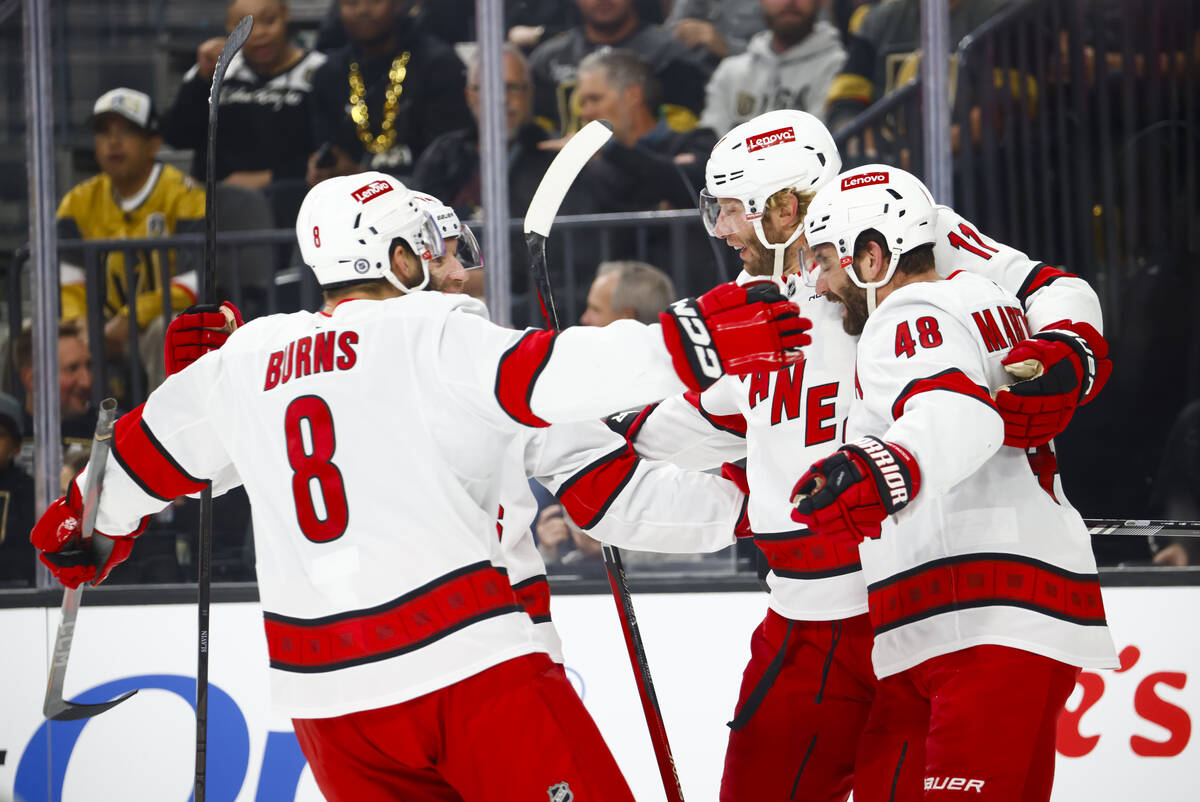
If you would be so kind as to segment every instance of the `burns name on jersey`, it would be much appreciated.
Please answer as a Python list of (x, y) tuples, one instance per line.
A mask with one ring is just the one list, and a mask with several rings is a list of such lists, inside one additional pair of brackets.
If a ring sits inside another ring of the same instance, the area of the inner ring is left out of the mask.
[(337, 370), (349, 370), (357, 363), (357, 355), (353, 347), (358, 343), (358, 334), (353, 331), (328, 331), (302, 337), (288, 344), (286, 348), (271, 353), (268, 358), (263, 391), (268, 391), (293, 379), (298, 379), (304, 376)]

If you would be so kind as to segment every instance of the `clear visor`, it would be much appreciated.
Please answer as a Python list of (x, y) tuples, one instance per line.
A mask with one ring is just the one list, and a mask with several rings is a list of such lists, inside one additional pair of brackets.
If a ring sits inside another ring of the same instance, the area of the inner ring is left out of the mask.
[(476, 238), (467, 224), (461, 223), (460, 232), (457, 238), (456, 258), (465, 270), (481, 269), (484, 265), (480, 247)]
[(705, 227), (710, 236), (722, 237), (745, 229), (749, 224), (744, 203), (736, 198), (717, 198), (708, 193), (706, 189), (700, 192), (700, 210)]
[(423, 260), (428, 261), (441, 257), (446, 253), (446, 244), (433, 218), (428, 212), (423, 212), (414, 235), (413, 239), (410, 243), (414, 248), (417, 256)]
[(838, 252), (837, 247), (830, 243), (816, 245), (812, 250), (813, 260), (811, 264), (804, 266), (800, 272), (805, 284), (810, 287), (815, 287), (819, 279), (824, 279), (827, 284), (833, 271), (847, 270), (852, 262), (852, 258), (848, 256), (843, 257)]

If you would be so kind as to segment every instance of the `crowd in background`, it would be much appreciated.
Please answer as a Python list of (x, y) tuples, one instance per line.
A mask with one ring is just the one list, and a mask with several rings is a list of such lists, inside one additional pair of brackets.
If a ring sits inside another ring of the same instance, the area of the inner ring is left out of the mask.
[[(915, 73), (919, 55), (919, 1), (913, 0), (510, 0), (505, 3), (504, 94), (507, 127), (510, 217), (522, 215), (550, 160), (583, 123), (600, 118), (612, 122), (614, 137), (585, 168), (560, 213), (577, 214), (695, 208), (708, 152), (728, 129), (770, 109), (801, 108), (840, 128)], [(229, 228), (288, 228), (308, 187), (329, 177), (379, 169), (443, 200), (466, 219), (482, 214), (479, 138), (480, 87), (472, 0), (334, 0), (319, 28), (298, 37), (286, 0), (233, 0), (227, 6), (227, 28), (249, 13), (256, 19), (251, 37), (229, 66), (219, 105), (220, 143), (214, 167)], [(57, 214), (62, 240), (157, 237), (203, 230), (208, 90), (224, 37), (199, 42), (194, 61), (172, 98), (154, 98), (137, 87), (114, 87), (96, 99), (91, 120), (97, 174), (65, 192)], [(102, 349), (107, 393), (130, 409), (163, 379), (161, 352), (164, 322), (196, 299), (196, 265), (186, 252), (135, 248), (106, 254), (98, 298), (89, 298), (82, 256), (67, 249), (61, 251), (60, 397), (66, 476), (77, 470), (94, 426), (92, 349)], [(34, 562), (26, 534), (33, 519), (32, 448), (32, 348), (28, 329), (5, 347), (15, 381), (0, 396), (0, 585), (32, 582)], [(651, 320), (676, 294), (669, 275), (634, 260), (635, 244), (617, 238), (595, 276), (580, 323), (599, 326), (623, 317)], [(187, 503), (167, 508), (151, 530), (159, 547), (142, 547), (111, 581), (182, 581), (188, 572), (196, 511)], [(253, 578), (246, 498), (239, 491), (217, 502), (217, 578)], [(1196, 450), (1172, 449), (1166, 455), (1155, 499), (1164, 516), (1195, 519)], [(548, 564), (568, 567), (596, 559), (599, 547), (550, 505), (536, 523)], [(251, 314), (260, 309), (274, 275), (289, 259), (269, 258), (218, 278), (218, 293), (237, 282)], [(1010, 0), (951, 0), (951, 41), (956, 42), (1009, 4)], [(649, 261), (661, 264), (680, 241), (652, 237), (638, 246)], [(1177, 421), (1175, 441), (1194, 440), (1200, 415), (1194, 403)], [(700, 237), (681, 243), (694, 264), (711, 263), (714, 254)], [(513, 292), (525, 291), (524, 250), (513, 238)], [(1200, 558), (1179, 543), (1162, 549), (1174, 565)], [(193, 156), (183, 170), (159, 158), (163, 146)], [(86, 323), (88, 308), (103, 310), (98, 342)]]

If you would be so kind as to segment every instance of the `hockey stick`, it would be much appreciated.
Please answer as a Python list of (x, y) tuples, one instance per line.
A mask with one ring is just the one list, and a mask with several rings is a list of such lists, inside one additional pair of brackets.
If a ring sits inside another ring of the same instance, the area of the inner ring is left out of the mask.
[[(42, 712), (46, 718), (58, 721), (69, 721), (87, 718), (103, 713), (137, 693), (136, 689), (126, 693), (114, 700), (102, 703), (82, 703), (66, 701), (63, 697), (63, 686), (74, 633), (75, 623), (84, 586), (65, 589)], [(89, 468), (83, 494), (83, 511), (80, 540), (82, 549), (93, 551), (93, 564), (103, 565), (112, 549), (112, 540), (106, 536), (94, 534), (98, 500), (102, 489), (107, 459), (110, 450), (117, 404), (114, 398), (107, 398), (101, 403), (88, 463)]]
[[(212, 554), (212, 490), (209, 482), (201, 492), (198, 544), (198, 629), (196, 695), (196, 755), (194, 789), (194, 802), (204, 802), (206, 790), (206, 765), (208, 664)], [(231, 59), (242, 48), (253, 27), (253, 16), (247, 15), (241, 19), (226, 40), (215, 66), (210, 93), (207, 135), (206, 194), (206, 216), (204, 254), (200, 284), (200, 303), (213, 303), (215, 292), (216, 255), (216, 187), (215, 170), (217, 125), (221, 88)]]
[[(567, 143), (549, 166), (530, 203), (524, 222), (525, 238), (531, 261), (531, 269), (543, 315), (551, 328), (560, 329), (546, 258), (546, 241), (558, 209), (565, 195), (585, 164), (612, 136), (612, 127), (606, 120), (596, 120), (584, 127)], [(683, 795), (649, 668), (619, 552), (615, 547), (602, 543), (602, 553), (611, 589), (617, 608), (638, 691), (668, 802), (683, 802)]]
[(1130, 535), (1151, 536), (1160, 532), (1175, 537), (1200, 537), (1200, 521), (1153, 520), (1135, 519), (1084, 519), (1091, 535)]

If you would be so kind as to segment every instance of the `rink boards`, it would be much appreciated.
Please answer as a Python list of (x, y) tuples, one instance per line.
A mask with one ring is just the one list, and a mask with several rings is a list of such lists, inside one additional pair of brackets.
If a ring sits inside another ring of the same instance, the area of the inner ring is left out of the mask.
[[(135, 698), (88, 722), (44, 724), (40, 710), (58, 610), (41, 607), (0, 609), (0, 642), (6, 644), (0, 696), (0, 802), (48, 802), (109, 799), (154, 802), (189, 799), (194, 774), (195, 605), (89, 606), (85, 595), (66, 684), (66, 698), (99, 702), (134, 687), (143, 689)], [(1084, 673), (1061, 721), (1055, 802), (1132, 799), (1172, 802), (1195, 799), (1200, 746), (1192, 730), (1200, 709), (1200, 586), (1107, 588), (1104, 598), (1124, 669)], [(687, 801), (715, 802), (727, 730), (751, 632), (764, 613), (766, 596), (756, 592), (638, 594), (634, 601)], [(208, 801), (213, 802), (310, 802), (321, 799), (287, 722), (271, 717), (267, 701), (266, 654), (260, 611), (255, 603), (214, 604), (212, 623)], [(564, 640), (569, 674), (616, 755), (639, 801), (663, 798), (611, 598), (606, 595), (555, 595), (552, 612)]]

